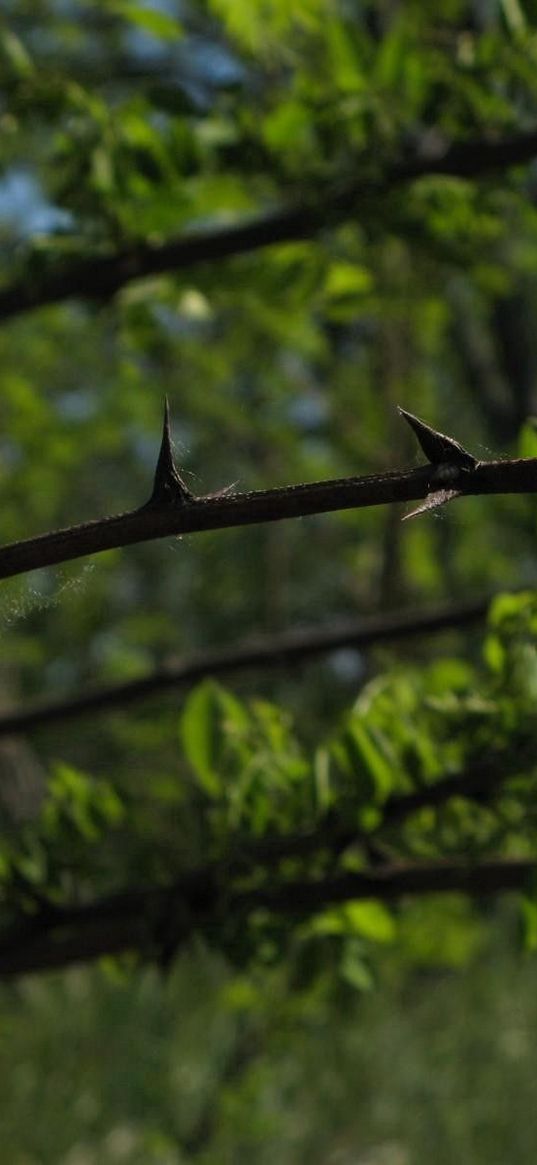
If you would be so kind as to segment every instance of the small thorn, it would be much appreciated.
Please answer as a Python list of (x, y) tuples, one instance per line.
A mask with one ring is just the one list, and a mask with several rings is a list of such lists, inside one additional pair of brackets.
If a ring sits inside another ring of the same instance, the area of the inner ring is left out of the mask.
[(153, 491), (148, 504), (153, 505), (184, 505), (193, 499), (193, 495), (184, 482), (176, 467), (172, 449), (169, 403), (166, 395), (165, 402), (162, 439), (155, 474)]
[(432, 428), (419, 418), (399, 406), (398, 411), (411, 427), (426, 457), (432, 465), (449, 464), (468, 469), (474, 468), (476, 464), (476, 458), (454, 439)]
[(404, 521), (418, 516), (426, 512), (431, 511), (443, 505), (457, 497), (461, 496), (461, 491), (457, 490), (446, 490), (442, 489), (428, 495), (424, 502), (408, 514), (404, 515), (402, 519)]

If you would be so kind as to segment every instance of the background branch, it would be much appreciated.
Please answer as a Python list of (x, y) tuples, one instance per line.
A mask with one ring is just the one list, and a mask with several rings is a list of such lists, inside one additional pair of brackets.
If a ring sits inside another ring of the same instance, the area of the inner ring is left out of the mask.
[[(136, 890), (81, 906), (35, 916), (0, 936), (0, 977), (5, 979), (28, 973), (62, 967), (125, 951), (137, 952), (144, 958), (155, 958), (155, 919), (173, 910), (190, 920), (183, 930), (179, 941), (185, 941), (194, 930), (202, 927), (221, 900), (218, 887), (194, 877), (171, 886)], [(338, 903), (369, 898), (390, 902), (406, 896), (457, 892), (480, 896), (523, 890), (537, 868), (534, 859), (500, 859), (472, 865), (458, 861), (433, 863), (425, 865), (397, 865), (321, 879), (298, 880), (236, 893), (225, 903), (235, 917), (262, 908), (278, 914), (304, 917)]]
[(469, 625), (484, 618), (490, 601), (490, 597), (420, 612), (409, 610), (398, 614), (335, 623), (325, 628), (310, 627), (256, 639), (226, 650), (201, 653), (183, 661), (170, 662), (140, 678), (122, 683), (108, 685), (70, 699), (43, 702), (0, 715), (0, 736), (19, 733), (35, 728), (127, 705), (152, 696), (169, 688), (189, 687), (204, 678), (257, 667), (287, 667), (309, 658), (343, 648), (363, 648), (378, 643), (399, 640)]
[(379, 198), (387, 197), (398, 187), (428, 175), (440, 175), (476, 178), (487, 173), (526, 163), (537, 154), (537, 129), (498, 139), (478, 138), (446, 144), (440, 135), (433, 148), (424, 149), (412, 158), (399, 161), (387, 167), (381, 178), (349, 183), (335, 192), (323, 192), (313, 200), (288, 208), (280, 209), (235, 226), (188, 233), (158, 244), (144, 243), (106, 255), (59, 263), (40, 278), (34, 275), (14, 281), (0, 292), (0, 319), (7, 319), (38, 307), (72, 298), (107, 299), (133, 280), (156, 274), (188, 268), (201, 263), (213, 262), (281, 243), (314, 237), (323, 229), (357, 215), (363, 221), (372, 205), (377, 211)]

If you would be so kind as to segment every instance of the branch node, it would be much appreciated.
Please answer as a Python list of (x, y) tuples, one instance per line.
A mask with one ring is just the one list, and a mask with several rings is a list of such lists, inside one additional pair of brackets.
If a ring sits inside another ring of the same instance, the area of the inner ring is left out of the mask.
[(447, 465), (467, 469), (474, 469), (478, 460), (458, 442), (452, 438), (432, 428), (419, 418), (402, 408), (398, 406), (399, 413), (411, 427), (428, 461), (434, 466)]
[(183, 506), (190, 503), (194, 497), (182, 478), (176, 466), (174, 458), (171, 437), (170, 419), (168, 398), (165, 396), (165, 401), (162, 440), (156, 467), (153, 490), (147, 506), (170, 507)]

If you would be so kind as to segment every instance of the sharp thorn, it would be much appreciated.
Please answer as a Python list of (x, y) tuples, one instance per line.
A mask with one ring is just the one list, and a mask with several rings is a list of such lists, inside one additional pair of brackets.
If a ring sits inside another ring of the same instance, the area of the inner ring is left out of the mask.
[(175, 464), (171, 435), (170, 415), (168, 398), (166, 395), (164, 407), (163, 429), (160, 449), (155, 472), (153, 491), (148, 504), (153, 505), (183, 505), (192, 500), (193, 495), (184, 482)]
[(427, 459), (432, 465), (449, 464), (468, 469), (474, 468), (476, 464), (476, 458), (470, 453), (458, 442), (452, 438), (434, 429), (419, 418), (402, 408), (398, 406), (399, 413), (411, 427)]

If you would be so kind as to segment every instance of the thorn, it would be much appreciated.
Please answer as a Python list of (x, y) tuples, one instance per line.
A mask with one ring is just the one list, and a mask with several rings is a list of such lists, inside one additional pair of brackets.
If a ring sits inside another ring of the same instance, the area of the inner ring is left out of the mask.
[(460, 468), (473, 469), (476, 464), (476, 458), (454, 439), (432, 428), (419, 418), (402, 408), (398, 406), (399, 413), (407, 422), (413, 430), (422, 449), (429, 462), (433, 465), (448, 464), (459, 466)]
[(437, 508), (443, 505), (457, 497), (461, 496), (461, 491), (457, 490), (446, 490), (442, 489), (428, 495), (424, 502), (408, 514), (404, 515), (402, 519), (404, 521), (418, 516), (423, 513)]
[(193, 495), (184, 482), (176, 467), (172, 449), (169, 403), (166, 395), (165, 402), (162, 439), (155, 474), (153, 491), (148, 504), (161, 506), (166, 505), (173, 506), (186, 504), (193, 499)]

